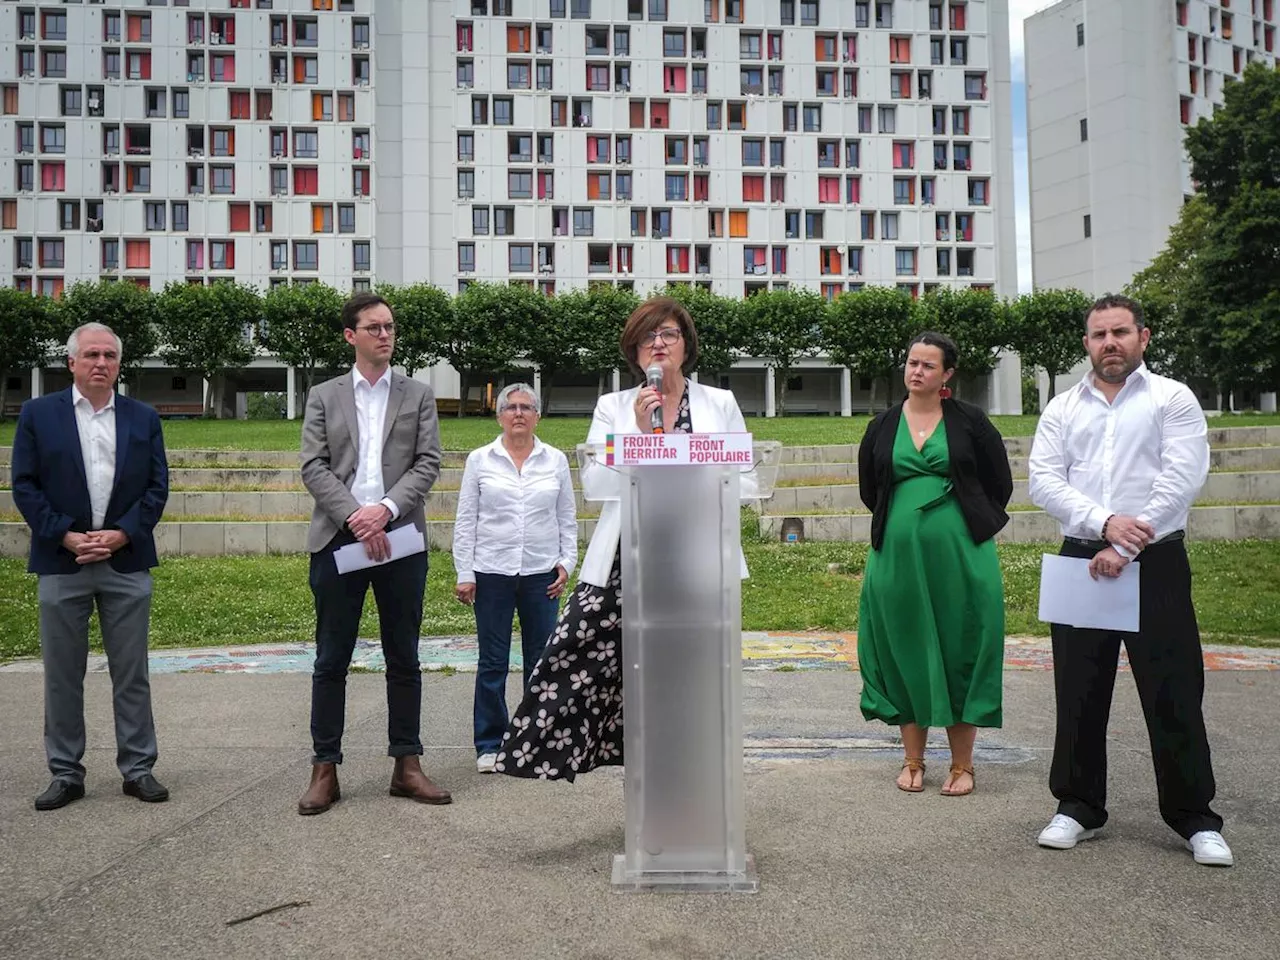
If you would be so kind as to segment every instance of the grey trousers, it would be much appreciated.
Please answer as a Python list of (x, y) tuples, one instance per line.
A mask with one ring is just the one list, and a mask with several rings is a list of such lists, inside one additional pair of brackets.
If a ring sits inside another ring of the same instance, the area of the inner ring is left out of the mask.
[(83, 687), (87, 664), (89, 621), (96, 601), (112, 685), (118, 768), (127, 781), (150, 773), (158, 754), (150, 696), (147, 643), (153, 577), (149, 572), (118, 573), (105, 561), (88, 565), (73, 575), (40, 575), (38, 587), (40, 633), (45, 683), (45, 745), (49, 769), (55, 779), (83, 785), (86, 770), (81, 762), (86, 746)]

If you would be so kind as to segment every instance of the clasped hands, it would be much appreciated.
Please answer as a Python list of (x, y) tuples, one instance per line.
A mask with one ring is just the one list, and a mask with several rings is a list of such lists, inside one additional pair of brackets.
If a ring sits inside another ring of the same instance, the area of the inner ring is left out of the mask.
[(102, 529), (85, 533), (69, 532), (63, 536), (62, 545), (75, 556), (76, 564), (85, 565), (105, 560), (128, 544), (129, 538), (123, 531), (116, 529)]
[[(1119, 544), (1136, 555), (1148, 546), (1154, 538), (1155, 531), (1151, 524), (1137, 518), (1118, 514), (1109, 518), (1105, 526), (1106, 538), (1111, 544)], [(1113, 546), (1109, 546), (1095, 555), (1089, 565), (1089, 573), (1095, 580), (1100, 576), (1111, 578), (1118, 577), (1130, 560)]]
[(392, 518), (392, 513), (384, 504), (378, 503), (361, 507), (349, 516), (346, 521), (347, 526), (360, 542), (364, 544), (368, 558), (375, 562), (381, 562), (390, 558), (392, 549), (384, 529)]

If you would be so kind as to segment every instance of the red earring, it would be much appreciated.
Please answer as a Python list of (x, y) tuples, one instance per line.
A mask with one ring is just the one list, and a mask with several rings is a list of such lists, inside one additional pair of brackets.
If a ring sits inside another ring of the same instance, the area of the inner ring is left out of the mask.
[(939, 394), (940, 399), (944, 400), (951, 398), (952, 392), (950, 388), (944, 384), (940, 389)]

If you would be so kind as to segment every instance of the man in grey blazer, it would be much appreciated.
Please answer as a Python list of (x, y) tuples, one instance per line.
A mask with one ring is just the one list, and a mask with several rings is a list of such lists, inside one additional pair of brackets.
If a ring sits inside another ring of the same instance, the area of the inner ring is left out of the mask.
[[(392, 559), (387, 531), (410, 524), (425, 535), (424, 500), (439, 474), (441, 455), (436, 405), (429, 386), (390, 370), (396, 332), (391, 309), (382, 297), (362, 292), (343, 305), (343, 336), (355, 349), (353, 371), (312, 388), (307, 399), (302, 438), (302, 479), (315, 501), (308, 537), (310, 584), (316, 604), (316, 660), (313, 674), (311, 728), (314, 751), (311, 781), (297, 808), (303, 816), (325, 812), (340, 798), (337, 769), (342, 760), (346, 678), (368, 589), (373, 588), (386, 664), (389, 755), (396, 760), (389, 793), (424, 803), (451, 803), (451, 795), (425, 776), (418, 761), (423, 749), (420, 737), (421, 682), (418, 648), (428, 556), (424, 551)], [(339, 575), (333, 554), (341, 547), (359, 542), (375, 565)]]

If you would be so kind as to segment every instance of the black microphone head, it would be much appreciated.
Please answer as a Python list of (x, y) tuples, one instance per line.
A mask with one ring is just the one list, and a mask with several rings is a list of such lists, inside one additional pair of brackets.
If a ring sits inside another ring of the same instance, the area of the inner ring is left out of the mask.
[(646, 370), (646, 378), (648, 385), (661, 389), (663, 377), (663, 372), (661, 366), (655, 363), (649, 366)]

